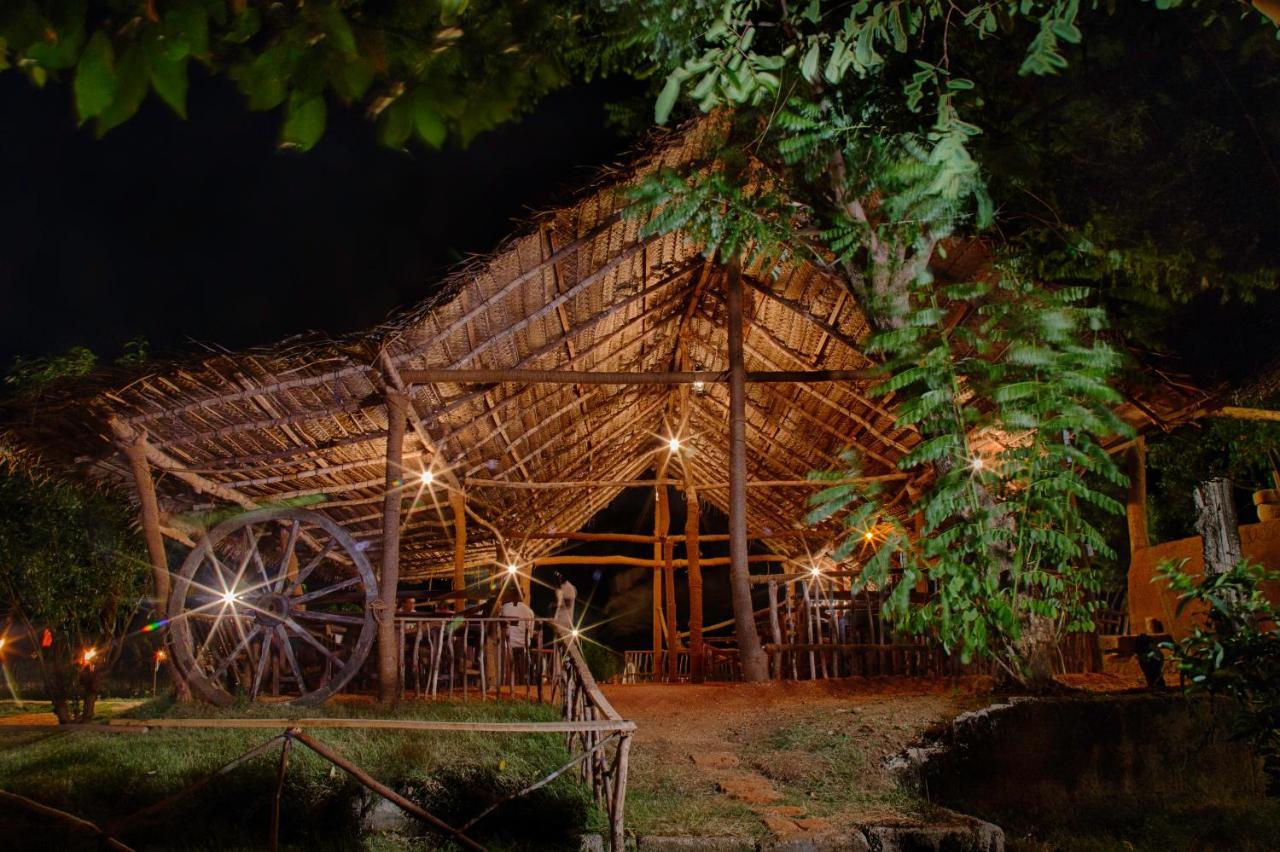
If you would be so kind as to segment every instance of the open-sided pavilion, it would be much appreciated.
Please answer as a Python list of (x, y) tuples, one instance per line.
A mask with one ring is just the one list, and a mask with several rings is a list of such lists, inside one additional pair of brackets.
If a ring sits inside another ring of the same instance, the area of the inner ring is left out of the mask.
[[(487, 578), (513, 564), (525, 583), (538, 567), (582, 561), (654, 568), (654, 653), (679, 645), (674, 591), (678, 570), (688, 578), (688, 642), (695, 667), (702, 651), (701, 570), (785, 574), (830, 549), (836, 528), (804, 524), (808, 498), (821, 484), (808, 479), (810, 471), (842, 469), (841, 452), (853, 447), (863, 460), (861, 475), (885, 483), (890, 507), (903, 512), (922, 483), (896, 467), (919, 436), (895, 422), (892, 398), (871, 395), (878, 364), (862, 350), (869, 324), (845, 286), (810, 262), (784, 262), (779, 275), (706, 259), (681, 233), (646, 235), (643, 218), (626, 216), (627, 188), (655, 169), (687, 163), (705, 142), (698, 127), (671, 135), (568, 205), (535, 218), (518, 236), (452, 275), (429, 300), (368, 332), (334, 339), (311, 335), (244, 352), (211, 351), (189, 361), (151, 365), (144, 375), (104, 378), (42, 403), (40, 415), (18, 429), (19, 444), (90, 477), (126, 482), (136, 497), (162, 601), (169, 587), (163, 535), (193, 546), (200, 534), (190, 515), (230, 507), (300, 506), (321, 513), (345, 530), (379, 570), (382, 599), (393, 606), (397, 581), (447, 580), (460, 602)], [(654, 490), (658, 507), (652, 536), (585, 530), (592, 518), (629, 487)], [(1134, 393), (1121, 413), (1134, 424), (1172, 424), (1206, 403), (1200, 390), (1165, 382), (1155, 394)], [(730, 558), (702, 558), (698, 514), (701, 500), (729, 516)], [(652, 558), (558, 555), (565, 542), (586, 538), (653, 545)], [(981, 274), (987, 255), (981, 243), (955, 244), (934, 271), (954, 281)], [(668, 499), (685, 498), (690, 519), (683, 530), (669, 530)]]

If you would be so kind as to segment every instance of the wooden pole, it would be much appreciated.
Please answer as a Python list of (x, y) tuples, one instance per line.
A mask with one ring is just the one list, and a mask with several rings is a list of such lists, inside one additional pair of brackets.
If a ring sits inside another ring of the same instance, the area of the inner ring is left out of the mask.
[(729, 385), (730, 407), (730, 492), (729, 496), (730, 548), (730, 579), (738, 647), (743, 679), (748, 682), (763, 682), (768, 678), (767, 664), (756, 629), (749, 581), (746, 490), (746, 375), (743, 351), (744, 336), (743, 319), (743, 286), (738, 258), (734, 258), (728, 265), (727, 285)]
[[(659, 680), (663, 672), (665, 658), (663, 654), (665, 619), (663, 607), (664, 589), (662, 571), (655, 570), (652, 579), (653, 604), (652, 608), (653, 672), (654, 680)], [(666, 510), (667, 485), (655, 485), (653, 567), (659, 568), (665, 565), (663, 544), (669, 528), (669, 516)], [(663, 454), (658, 464), (655, 480), (665, 482), (670, 455)]]
[(1145, 439), (1139, 435), (1128, 454), (1128, 465), (1129, 485), (1126, 506), (1126, 511), (1130, 549), (1131, 555), (1149, 546), (1146, 504), (1147, 495)]
[[(463, 592), (466, 588), (466, 522), (465, 499), (464, 492), (457, 490), (450, 490), (449, 499), (454, 521), (454, 543), (453, 588), (454, 592)], [(466, 598), (458, 597), (455, 601), (455, 610), (460, 611), (466, 608)]]
[[(400, 371), (400, 377), (408, 384), (540, 384), (676, 385), (696, 383), (732, 383), (731, 371), (585, 371), (518, 369), (420, 369)], [(751, 371), (742, 373), (742, 381), (752, 383), (799, 383), (869, 381), (884, 378), (883, 370), (876, 368), (854, 370)]]
[[(549, 490), (606, 487), (631, 488), (644, 488), (666, 486), (682, 489), (686, 486), (683, 480), (673, 479), (580, 480), (538, 481), (503, 480), (489, 478), (467, 477), (466, 482), (471, 486), (512, 490)], [(902, 481), (909, 479), (909, 474), (896, 473), (890, 474), (845, 478), (833, 480), (786, 479), (776, 480), (751, 480), (744, 485), (748, 488), (807, 488), (817, 490), (839, 485)], [(704, 491), (726, 490), (731, 487), (729, 482), (703, 482), (696, 487)]]
[(387, 704), (394, 703), (399, 695), (398, 682), (397, 640), (394, 620), (399, 573), (400, 528), (403, 478), (403, 446), (406, 427), (408, 399), (405, 394), (388, 388), (386, 395), (388, 430), (386, 450), (380, 588), (380, 610), (378, 614), (378, 643), (379, 701)]
[[(651, 544), (658, 542), (659, 538), (653, 535), (639, 534), (582, 532), (542, 532), (520, 533), (503, 531), (507, 537), (520, 540), (551, 540), (588, 541)], [(758, 540), (809, 539), (827, 541), (832, 537), (830, 533), (825, 533), (815, 530), (784, 530), (775, 532), (749, 532), (748, 536), (749, 540)], [(726, 534), (712, 534), (708, 535), (699, 533), (696, 537), (697, 543), (718, 542), (728, 542), (730, 537)], [(696, 487), (686, 491), (687, 499), (691, 501), (696, 500)], [(682, 541), (677, 537), (674, 542), (679, 545)]]
[(674, 543), (669, 539), (663, 543), (664, 562), (662, 572), (665, 589), (666, 623), (666, 635), (668, 651), (667, 664), (669, 678), (674, 681), (678, 674), (678, 654), (680, 642), (677, 630), (677, 611), (675, 595), (674, 567), (672, 558)]
[(691, 481), (685, 489), (686, 504), (685, 543), (688, 568), (689, 614), (688, 618), (691, 662), (690, 669), (691, 680), (696, 683), (704, 680), (703, 661), (704, 650), (703, 633), (703, 588), (701, 571), (699, 534), (700, 522), (700, 507), (696, 489)]
[[(167, 556), (162, 535), (157, 496), (146, 452), (146, 435), (141, 432), (136, 433), (119, 421), (113, 420), (111, 424), (119, 440), (119, 444), (130, 466), (139, 503), (140, 524), (151, 565), (157, 612), (161, 620), (167, 620), (171, 585)], [(186, 702), (192, 700), (189, 686), (172, 660), (172, 654), (166, 654), (162, 665), (179, 701)]]
[[(660, 554), (658, 559), (617, 555), (560, 555), (536, 557), (527, 560), (527, 564), (543, 567), (572, 565), (644, 567), (658, 569), (666, 568), (666, 559)], [(780, 554), (752, 554), (748, 556), (748, 563), (781, 563), (789, 561), (791, 557)], [(713, 557), (711, 558), (699, 558), (699, 566), (704, 567), (712, 567), (732, 565), (732, 557)], [(688, 559), (671, 559), (672, 568), (684, 568), (688, 566)], [(661, 551), (662, 544), (654, 546)]]

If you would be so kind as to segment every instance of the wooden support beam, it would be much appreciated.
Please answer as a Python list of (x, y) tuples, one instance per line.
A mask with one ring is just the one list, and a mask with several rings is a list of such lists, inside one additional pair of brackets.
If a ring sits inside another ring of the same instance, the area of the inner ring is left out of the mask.
[[(401, 371), (401, 378), (408, 384), (571, 384), (644, 385), (679, 385), (696, 383), (729, 383), (731, 371), (626, 371), (622, 372), (520, 369), (415, 369)], [(748, 383), (800, 383), (866, 381), (884, 377), (880, 369), (850, 370), (744, 371), (744, 381)]]
[[(637, 534), (567, 531), (569, 532), (535, 532), (527, 533), (503, 532), (509, 538), (522, 540), (585, 541), (648, 544), (660, 543), (661, 537), (655, 535)], [(749, 532), (748, 539), (755, 541), (804, 538), (825, 541), (831, 538), (830, 534), (815, 530), (783, 530), (775, 532)], [(728, 534), (700, 534), (695, 538), (698, 543), (719, 542), (727, 542), (729, 538)], [(686, 491), (688, 501), (696, 500), (696, 486), (690, 485)], [(679, 537), (671, 537), (673, 543), (680, 545), (683, 540)], [(688, 542), (688, 527), (686, 526), (684, 542)]]
[[(485, 478), (468, 477), (466, 482), (469, 486), (515, 490), (552, 490), (602, 487), (617, 488), (645, 488), (668, 486), (683, 490), (686, 486), (685, 480), (668, 478), (650, 479), (523, 481), (514, 481)], [(790, 479), (770, 480), (753, 480), (745, 483), (745, 488), (808, 488), (816, 490), (840, 485), (898, 481), (906, 481), (909, 477), (909, 473), (890, 474), (829, 480)], [(696, 488), (705, 491), (727, 490), (731, 487), (728, 481), (699, 483)]]
[[(525, 563), (541, 567), (571, 565), (638, 567), (660, 569), (665, 568), (666, 562), (661, 556), (655, 559), (617, 555), (556, 555), (531, 557)], [(792, 558), (781, 554), (749, 554), (747, 559), (748, 563), (786, 563)], [(731, 557), (699, 558), (700, 567), (710, 567), (725, 566), (731, 564)], [(688, 560), (680, 558), (672, 558), (672, 568), (688, 568)]]
[(403, 448), (409, 402), (407, 395), (388, 387), (386, 394), (388, 434), (386, 447), (381, 566), (379, 581), (379, 598), (380, 610), (377, 614), (379, 700), (385, 704), (395, 703), (399, 697), (398, 646), (394, 618), (397, 602), (396, 594), (399, 578), (401, 499), (401, 487), (404, 481)]
[[(450, 491), (449, 497), (454, 523), (454, 550), (453, 589), (456, 593), (466, 590), (466, 522), (465, 497), (462, 491)], [(459, 612), (466, 608), (466, 598), (460, 598), (455, 601), (455, 607)]]
[(1192, 418), (1206, 417), (1260, 421), (1280, 422), (1280, 410), (1274, 410), (1251, 407), (1229, 406), (1222, 406), (1214, 409), (1203, 409), (1191, 414)]
[(1145, 439), (1140, 435), (1128, 452), (1128, 468), (1129, 484), (1126, 505), (1126, 511), (1130, 552), (1131, 556), (1138, 551), (1149, 547), (1149, 541), (1146, 506), (1147, 492)]
[[(664, 637), (665, 625), (663, 577), (661, 571), (655, 571), (652, 577), (652, 630), (653, 652), (653, 674), (656, 680), (664, 669), (664, 644), (669, 647), (670, 637)], [(656, 568), (665, 566), (663, 543), (669, 531), (669, 517), (666, 512), (667, 486), (654, 484), (655, 493), (653, 563)], [(656, 480), (665, 483), (670, 456), (664, 453), (660, 458), (656, 471)]]
[(736, 633), (743, 680), (749, 682), (762, 682), (768, 679), (767, 662), (755, 625), (749, 581), (746, 486), (746, 374), (743, 351), (744, 332), (742, 276), (738, 258), (729, 262), (727, 278), (729, 388), (730, 404), (729, 474), (730, 478), (729, 504), (730, 548), (731, 557), (730, 580)]
[(703, 589), (700, 558), (699, 528), (700, 524), (700, 506), (695, 485), (690, 481), (685, 488), (686, 506), (685, 543), (688, 569), (689, 615), (688, 620), (691, 658), (690, 675), (692, 682), (699, 683), (704, 679), (703, 662), (704, 647), (703, 636)]

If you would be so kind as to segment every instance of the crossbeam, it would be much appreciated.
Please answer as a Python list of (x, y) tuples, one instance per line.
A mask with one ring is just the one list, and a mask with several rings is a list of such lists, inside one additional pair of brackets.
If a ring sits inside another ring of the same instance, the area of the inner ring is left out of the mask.
[[(399, 371), (401, 378), (408, 384), (446, 383), (451, 384), (598, 384), (621, 385), (679, 385), (699, 383), (729, 383), (729, 371), (647, 371), (624, 372), (511, 369), (416, 369)], [(748, 371), (745, 378), (748, 383), (784, 383), (866, 381), (884, 377), (883, 371), (875, 368), (854, 370)]]

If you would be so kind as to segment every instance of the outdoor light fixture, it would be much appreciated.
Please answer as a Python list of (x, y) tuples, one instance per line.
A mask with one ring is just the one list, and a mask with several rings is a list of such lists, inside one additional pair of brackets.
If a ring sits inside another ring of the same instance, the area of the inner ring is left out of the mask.
[(705, 381), (697, 380), (692, 383), (692, 389), (694, 393), (700, 395), (705, 392)]
[(985, 464), (982, 458), (978, 456), (974, 456), (970, 461), (970, 468), (976, 472), (984, 470)]
[(571, 637), (575, 639), (579, 637), (579, 631), (576, 627), (571, 629)]
[(681, 447), (681, 443), (678, 438), (672, 437), (667, 441), (669, 451), (673, 453), (679, 452)]
[(237, 593), (233, 590), (229, 590), (223, 593), (222, 598), (223, 603), (228, 606), (233, 606), (238, 600)]
[(92, 647), (84, 649), (82, 656), (82, 665), (87, 666), (91, 665), (97, 654), (97, 649)]
[(870, 530), (865, 533), (863, 537), (866, 542), (872, 542), (874, 539), (874, 533)]
[(434, 481), (434, 474), (429, 470), (424, 470), (421, 474), (420, 478), (423, 485), (430, 486)]
[(821, 577), (821, 570), (819, 566), (815, 565), (811, 567), (811, 574), (815, 579)]
[(514, 562), (510, 562), (506, 567), (508, 574), (513, 575), (517, 574), (519, 570), (518, 564)]

